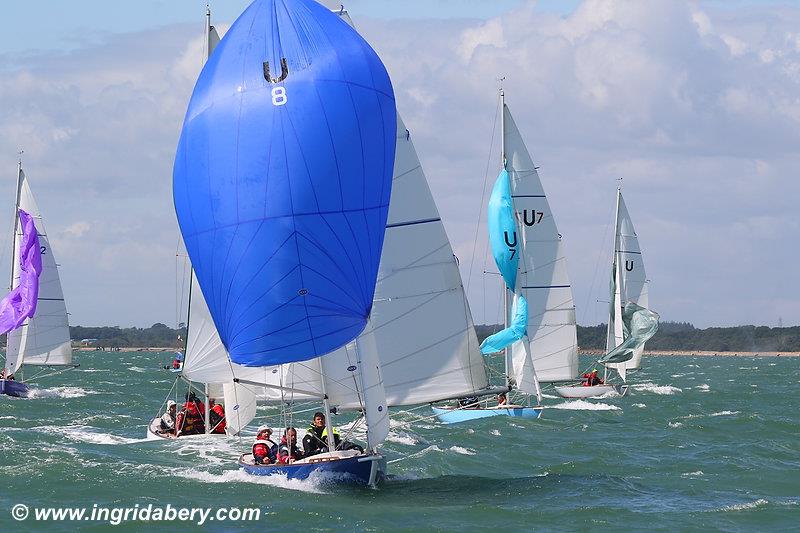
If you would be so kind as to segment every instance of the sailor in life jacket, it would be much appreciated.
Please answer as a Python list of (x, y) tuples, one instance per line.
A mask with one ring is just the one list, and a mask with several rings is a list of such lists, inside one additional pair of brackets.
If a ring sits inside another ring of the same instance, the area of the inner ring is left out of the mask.
[[(328, 451), (327, 429), (325, 422), (325, 415), (319, 411), (314, 414), (312, 425), (307, 429), (307, 432), (303, 439), (304, 456), (307, 457)], [(337, 429), (333, 428), (335, 446), (338, 450), (341, 438)]]
[(204, 420), (205, 412), (205, 408), (203, 404), (192, 391), (186, 394), (186, 401), (177, 417), (176, 426), (180, 435), (188, 435), (201, 434), (205, 433), (205, 425)]
[(176, 402), (172, 400), (167, 400), (167, 407), (166, 411), (160, 420), (160, 433), (165, 434), (175, 434), (176, 420)]
[(252, 447), (252, 453), (255, 464), (270, 464), (275, 462), (278, 446), (271, 438), (273, 431), (269, 426), (260, 426), (257, 431), (256, 439)]
[(220, 404), (217, 404), (214, 399), (209, 399), (209, 406), (210, 432), (216, 434), (225, 434), (226, 424), (224, 407)]
[(297, 432), (295, 428), (291, 427), (285, 430), (284, 435), (281, 440), (281, 443), (278, 449), (277, 460), (279, 464), (289, 464), (294, 462), (303, 458), (303, 453), (297, 446)]

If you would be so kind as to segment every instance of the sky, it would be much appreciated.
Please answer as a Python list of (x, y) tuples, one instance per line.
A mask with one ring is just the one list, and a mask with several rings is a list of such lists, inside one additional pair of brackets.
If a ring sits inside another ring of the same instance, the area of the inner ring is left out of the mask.
[[(346, 5), (358, 28), (383, 59), (394, 83), (398, 108), (410, 130), (462, 270), (476, 323), (498, 321), (496, 277), (481, 274), (490, 269), (481, 199), (485, 180), (493, 180), (498, 170), (496, 139), (492, 142), (499, 78), (503, 77), (508, 104), (534, 158), (566, 248), (579, 324), (605, 322), (614, 196), (619, 179), (645, 255), (652, 307), (666, 320), (693, 322), (697, 326), (800, 324), (800, 217), (796, 211), (800, 190), (800, 2), (756, 0), (586, 0), (580, 1), (354, 0)], [(0, 219), (0, 276), (8, 266), (17, 151), (24, 147), (24, 165), (41, 210), (61, 272), (72, 325), (148, 326), (158, 321), (172, 326), (183, 320), (178, 298), (182, 291), (176, 252), (179, 240), (171, 196), (172, 164), (186, 106), (201, 66), (204, 1), (140, 0), (135, 5), (101, 0), (30, 0), (7, 6), (0, 42), (0, 147), (0, 200), (8, 204), (8, 219)], [(214, 23), (224, 32), (248, 3), (244, 0), (211, 1)]]

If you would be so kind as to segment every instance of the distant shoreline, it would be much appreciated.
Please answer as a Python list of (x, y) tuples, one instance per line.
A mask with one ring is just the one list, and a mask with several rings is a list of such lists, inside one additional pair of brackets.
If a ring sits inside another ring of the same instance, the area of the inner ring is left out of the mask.
[[(764, 351), (766, 352), (724, 351), (672, 350), (662, 350), (658, 351), (645, 351), (644, 356), (712, 356), (735, 357), (800, 357), (800, 352), (774, 352)], [(593, 349), (579, 349), (579, 355), (602, 355), (605, 351)]]

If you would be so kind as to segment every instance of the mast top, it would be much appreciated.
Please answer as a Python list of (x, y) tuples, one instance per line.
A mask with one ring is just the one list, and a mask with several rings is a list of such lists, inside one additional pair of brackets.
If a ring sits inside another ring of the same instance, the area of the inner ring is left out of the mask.
[(22, 156), (24, 153), (24, 149), (20, 149), (18, 152), (18, 164), (21, 168), (22, 162)]

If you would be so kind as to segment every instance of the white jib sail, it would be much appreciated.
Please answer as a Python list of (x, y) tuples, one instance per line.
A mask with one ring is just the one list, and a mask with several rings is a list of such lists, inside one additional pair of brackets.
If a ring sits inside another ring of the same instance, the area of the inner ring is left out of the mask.
[[(613, 310), (609, 317), (609, 332), (607, 346), (607, 351), (613, 349), (623, 341), (622, 334), (622, 311), (626, 303), (632, 302), (646, 308), (648, 307), (648, 283), (642, 253), (634, 226), (621, 193), (618, 190), (614, 260), (612, 273), (615, 277), (614, 282), (615, 292)], [(626, 370), (636, 369), (640, 367), (644, 345), (634, 350), (634, 356), (631, 360), (621, 363), (611, 364), (607, 366), (617, 369), (624, 380)], [(614, 335), (610, 334), (613, 327)]]
[[(67, 312), (56, 261), (47, 234), (42, 216), (33, 196), (26, 176), (20, 167), (19, 172), (19, 207), (34, 217), (42, 253), (42, 270), (39, 280), (39, 291), (36, 312), (24, 325), (8, 334), (8, 341), (6, 366), (11, 373), (16, 372), (22, 364), (35, 365), (69, 365), (72, 361), (72, 351)], [(14, 237), (13, 264), (13, 277), (12, 288), (19, 284), (19, 245), (22, 235), (20, 226), (16, 223), (17, 231)]]
[(578, 372), (577, 340), (574, 301), (567, 266), (563, 243), (535, 166), (508, 107), (504, 105), (503, 130), (507, 170), (510, 176), (514, 209), (522, 236), (522, 246), (516, 292), (526, 297), (529, 311), (528, 334), (533, 362), (539, 382), (554, 382), (574, 379)]
[(223, 393), (225, 409), (226, 433), (229, 435), (237, 435), (256, 417), (257, 401), (257, 396), (254, 387), (247, 385), (235, 383), (225, 383), (223, 386)]

